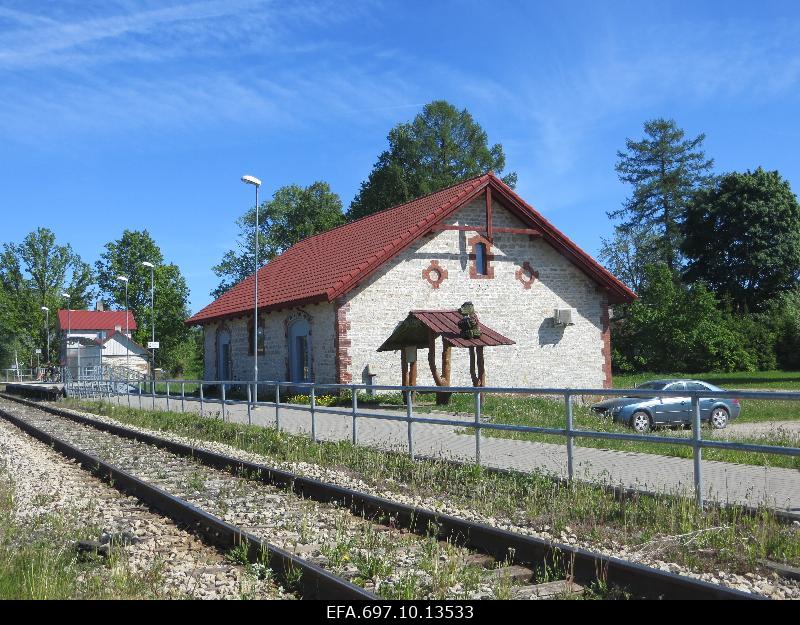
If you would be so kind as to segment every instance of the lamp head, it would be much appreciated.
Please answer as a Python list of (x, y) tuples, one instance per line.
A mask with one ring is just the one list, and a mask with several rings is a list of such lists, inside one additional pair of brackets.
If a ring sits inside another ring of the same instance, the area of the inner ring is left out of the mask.
[(45, 306), (42, 306), (41, 309), (42, 311), (49, 312), (49, 308)]
[(253, 185), (259, 188), (261, 184), (261, 180), (253, 176), (249, 175), (244, 175), (241, 179), (244, 183)]
[(125, 276), (120, 276), (122, 275), (116, 277), (117, 280), (123, 282), (127, 282), (130, 280)]
[(154, 266), (152, 263), (145, 261), (141, 263), (143, 267), (154, 268)]
[(67, 299), (70, 299), (70, 294), (65, 292), (61, 294), (61, 296)]

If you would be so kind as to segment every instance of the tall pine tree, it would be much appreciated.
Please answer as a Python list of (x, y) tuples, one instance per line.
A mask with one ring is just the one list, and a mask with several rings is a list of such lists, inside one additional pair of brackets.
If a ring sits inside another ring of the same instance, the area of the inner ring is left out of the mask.
[(681, 227), (686, 215), (687, 207), (695, 192), (711, 181), (710, 171), (713, 164), (713, 159), (707, 159), (702, 148), (705, 135), (701, 134), (692, 139), (686, 139), (684, 131), (676, 126), (676, 121), (660, 118), (647, 121), (644, 125), (645, 137), (639, 141), (626, 139), (626, 150), (617, 152), (618, 160), (615, 168), (621, 181), (632, 185), (633, 192), (620, 209), (607, 213), (610, 218), (624, 220), (616, 227), (623, 235), (635, 231), (647, 231), (655, 235), (656, 258), (674, 272), (680, 266)]

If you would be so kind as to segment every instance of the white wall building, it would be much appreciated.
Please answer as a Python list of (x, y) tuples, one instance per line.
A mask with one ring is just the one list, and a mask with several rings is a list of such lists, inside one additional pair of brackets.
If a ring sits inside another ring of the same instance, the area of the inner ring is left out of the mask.
[(79, 367), (83, 375), (102, 365), (111, 366), (123, 369), (128, 368), (134, 371), (146, 374), (149, 369), (149, 354), (146, 348), (133, 341), (132, 334), (137, 328), (133, 314), (125, 311), (104, 311), (100, 303), (97, 310), (58, 310), (58, 324), (60, 351), (60, 363), (70, 369), (74, 376), (78, 374)]
[[(607, 387), (611, 385), (609, 306), (636, 298), (632, 292), (491, 173), (303, 240), (259, 270), (259, 379), (329, 383), (367, 382), (366, 373), (377, 374), (377, 384), (401, 384), (400, 358), (396, 353), (376, 351), (411, 310), (454, 310), (467, 300), (473, 302), (480, 321), (516, 343), (486, 350), (487, 385), (538, 387)], [(204, 326), (206, 380), (253, 380), (253, 279), (250, 275), (186, 322)], [(451, 385), (470, 385), (468, 351), (454, 350)], [(424, 350), (419, 357), (418, 384), (433, 385)], [(569, 311), (570, 323), (559, 323), (557, 310)]]

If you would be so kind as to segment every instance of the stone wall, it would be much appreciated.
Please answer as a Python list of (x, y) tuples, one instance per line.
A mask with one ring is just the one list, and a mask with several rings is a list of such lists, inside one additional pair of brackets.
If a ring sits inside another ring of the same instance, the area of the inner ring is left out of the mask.
[[(310, 323), (312, 380), (321, 383), (336, 383), (335, 342), (335, 313), (333, 304), (321, 303), (301, 307), (259, 314), (260, 323), (265, 324), (265, 353), (258, 358), (259, 380), (288, 380), (288, 329), (293, 320), (303, 315)], [(250, 352), (252, 339), (248, 330), (252, 315), (248, 315), (204, 325), (204, 377), (208, 380), (217, 379), (217, 336), (219, 332), (227, 330), (231, 336), (232, 372), (233, 380), (247, 380), (253, 377), (253, 357)]]

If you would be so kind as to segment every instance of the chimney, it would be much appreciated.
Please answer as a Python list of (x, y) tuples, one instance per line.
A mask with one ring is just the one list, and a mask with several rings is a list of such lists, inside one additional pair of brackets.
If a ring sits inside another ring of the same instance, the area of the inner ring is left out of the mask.
[(97, 300), (95, 310), (98, 311), (104, 311), (104, 305), (102, 300)]

